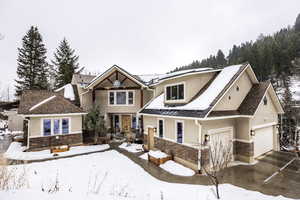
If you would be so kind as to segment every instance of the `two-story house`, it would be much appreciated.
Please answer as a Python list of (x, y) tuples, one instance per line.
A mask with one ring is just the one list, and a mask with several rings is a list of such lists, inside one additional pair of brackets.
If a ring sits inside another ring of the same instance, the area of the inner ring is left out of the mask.
[(32, 148), (60, 144), (76, 145), (82, 143), (82, 124), (83, 116), (94, 106), (99, 106), (101, 112), (110, 131), (116, 133), (120, 132), (127, 133), (133, 132), (138, 129), (144, 134), (144, 142), (148, 149), (159, 149), (174, 156), (175, 160), (196, 170), (200, 170), (204, 165), (209, 163), (208, 149), (205, 145), (217, 138), (228, 144), (232, 145), (232, 152), (234, 159), (251, 163), (260, 156), (270, 151), (279, 149), (278, 134), (278, 114), (282, 114), (283, 110), (278, 98), (270, 82), (259, 82), (256, 77), (249, 63), (247, 63), (239, 65), (229, 66), (222, 69), (200, 68), (159, 75), (146, 75), (140, 76), (134, 75), (115, 65), (97, 76), (74, 74), (71, 83), (55, 92), (31, 91), (25, 92), (20, 102), (19, 113), (24, 116), (26, 123), (25, 129), (28, 134), (28, 147)]
[(141, 123), (141, 118), (138, 117), (138, 111), (153, 97), (153, 91), (148, 86), (147, 82), (141, 79), (139, 76), (133, 75), (116, 65), (114, 65), (98, 76), (94, 76), (74, 74), (72, 81), (72, 84), (77, 86), (78, 93), (82, 107), (86, 112), (93, 106), (98, 106), (106, 121), (106, 125), (113, 133), (122, 132), (126, 133), (131, 132), (137, 129)]
[(244, 64), (231, 66), (216, 70), (208, 69), (200, 69), (183, 71), (168, 75), (157, 79), (155, 83), (148, 86), (154, 90), (154, 97), (139, 113), (143, 115), (144, 131), (144, 141), (147, 145), (149, 149), (156, 148), (168, 153), (174, 155), (175, 160), (196, 170), (200, 170), (202, 166), (209, 163), (208, 148), (204, 145), (219, 138), (224, 144), (231, 145), (234, 159), (251, 163), (256, 158), (269, 151), (279, 149), (278, 134), (278, 114), (283, 114), (283, 109), (270, 82), (259, 82), (256, 77), (250, 65), (251, 64)]

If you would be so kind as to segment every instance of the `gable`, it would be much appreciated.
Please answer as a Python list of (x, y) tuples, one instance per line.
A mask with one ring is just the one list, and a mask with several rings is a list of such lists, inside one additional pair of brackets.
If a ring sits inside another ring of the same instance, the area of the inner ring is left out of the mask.
[[(112, 86), (114, 83), (113, 81), (117, 80), (121, 82), (119, 83), (125, 84), (123, 83), (129, 84), (129, 82), (132, 82), (141, 87), (147, 87), (139, 78), (129, 73), (116, 65), (114, 65), (103, 73), (94, 78), (91, 82), (86, 88), (87, 89), (93, 89), (96, 87), (97, 87), (102, 84), (105, 86), (105, 85), (105, 84), (110, 85)], [(124, 77), (123, 78), (123, 79), (120, 78)], [(106, 86), (106, 87), (110, 87), (108, 86)]]
[(252, 120), (252, 126), (255, 126), (269, 123), (276, 122), (277, 124), (278, 118), (278, 112), (276, 108), (275, 103), (273, 99), (270, 94), (270, 90), (269, 89), (265, 96), (267, 99), (267, 105), (264, 105), (263, 99), (260, 103), (256, 111)]
[(220, 111), (237, 110), (251, 89), (253, 84), (251, 79), (250, 78), (248, 73), (246, 69), (230, 88), (214, 107), (213, 111)]

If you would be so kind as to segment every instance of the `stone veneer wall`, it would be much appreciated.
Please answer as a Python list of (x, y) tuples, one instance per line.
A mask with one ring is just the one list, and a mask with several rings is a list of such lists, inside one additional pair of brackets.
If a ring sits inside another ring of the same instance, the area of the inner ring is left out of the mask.
[(46, 148), (51, 146), (68, 145), (73, 145), (82, 144), (83, 139), (82, 138), (82, 133), (78, 134), (60, 135), (58, 135), (58, 137), (60, 138), (56, 139), (57, 136), (49, 136), (39, 137), (30, 138), (29, 141), (30, 149), (39, 149)]
[(252, 142), (253, 143), (249, 143), (238, 141), (234, 141), (233, 144), (233, 150), (234, 155), (239, 155), (247, 157), (251, 157), (254, 156), (254, 143)]
[(185, 160), (194, 164), (197, 164), (198, 162), (198, 149), (190, 147), (180, 144), (166, 140), (160, 138), (154, 137), (154, 147), (161, 150), (161, 151), (166, 152), (166, 153), (179, 158)]

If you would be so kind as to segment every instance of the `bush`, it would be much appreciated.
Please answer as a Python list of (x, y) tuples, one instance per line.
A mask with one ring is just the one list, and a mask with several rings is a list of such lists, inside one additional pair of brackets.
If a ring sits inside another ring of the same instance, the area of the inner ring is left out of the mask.
[(25, 168), (17, 170), (19, 169), (11, 167), (10, 167), (6, 165), (2, 165), (4, 166), (0, 166), (0, 190), (12, 190), (21, 189), (27, 187), (28, 187), (28, 181)]

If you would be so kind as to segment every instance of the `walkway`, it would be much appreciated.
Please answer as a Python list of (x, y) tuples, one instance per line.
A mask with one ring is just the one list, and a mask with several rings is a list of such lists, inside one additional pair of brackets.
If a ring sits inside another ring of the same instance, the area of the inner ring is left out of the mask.
[[(273, 152), (263, 158), (255, 165), (240, 165), (231, 167), (226, 169), (223, 183), (228, 183), (249, 190), (258, 191), (265, 194), (276, 196), (281, 195), (290, 198), (300, 199), (300, 161), (296, 160), (281, 173), (265, 184), (262, 182), (267, 178), (292, 159), (293, 159), (294, 155), (289, 153), (279, 152)], [(121, 153), (137, 164), (154, 177), (160, 180), (173, 183), (192, 184), (209, 185), (210, 182), (207, 176), (197, 174), (193, 176), (189, 177), (173, 175), (159, 167), (139, 157), (142, 153), (130, 153), (123, 149), (118, 148), (118, 144), (111, 144), (112, 148)]]

